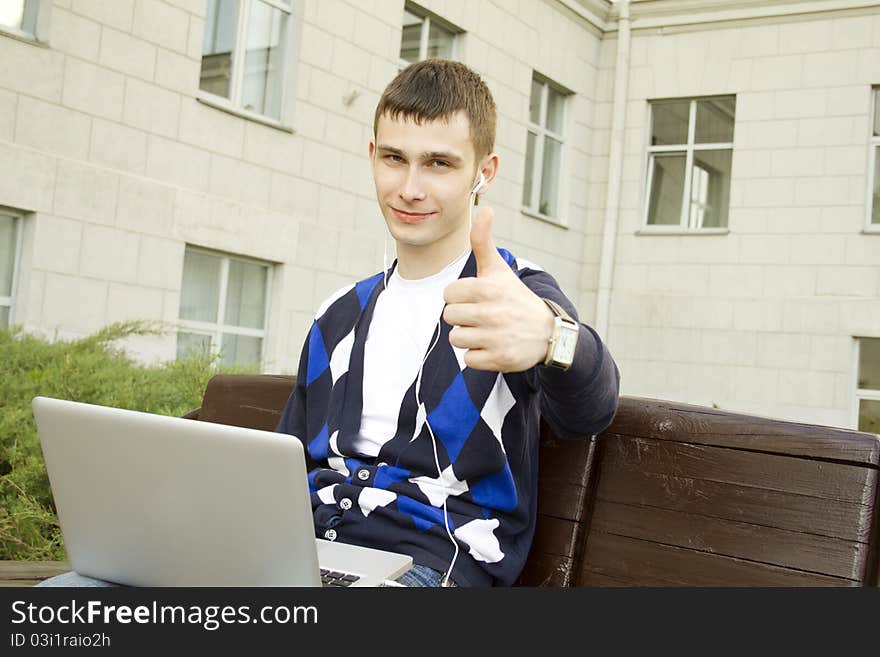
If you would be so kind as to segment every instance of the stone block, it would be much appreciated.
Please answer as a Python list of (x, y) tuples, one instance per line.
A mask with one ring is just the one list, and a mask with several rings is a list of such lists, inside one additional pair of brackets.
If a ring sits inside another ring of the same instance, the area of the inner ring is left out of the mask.
[(188, 21), (189, 17), (188, 13), (159, 0), (137, 0), (135, 7), (132, 31), (134, 35), (168, 49), (186, 54), (189, 25)]
[(178, 142), (151, 135), (148, 140), (147, 163), (146, 171), (147, 175), (170, 184), (198, 191), (207, 190), (210, 154), (204, 150)]
[(115, 123), (96, 118), (93, 122), (91, 140), (90, 159), (94, 162), (115, 169), (137, 173), (143, 173), (146, 163), (147, 141), (147, 134), (139, 130), (134, 129)]
[(56, 5), (52, 10), (50, 25), (51, 34), (49, 40), (53, 48), (61, 52), (94, 62), (98, 60), (100, 41), (101, 26), (98, 22), (79, 16)]
[(204, 150), (216, 152), (232, 157), (241, 157), (244, 137), (244, 127), (247, 120), (222, 111), (191, 99), (184, 98), (181, 103), (181, 109), (179, 129), (179, 136), (180, 140)]
[(15, 140), (20, 143), (48, 153), (75, 159), (86, 159), (89, 151), (89, 136), (91, 120), (87, 115), (52, 103), (48, 103), (22, 94), (18, 99), (16, 117)]
[(100, 56), (99, 61), (101, 65), (119, 72), (149, 81), (153, 79), (155, 71), (156, 51), (155, 45), (141, 39), (105, 26), (102, 31)]
[(172, 231), (174, 210), (175, 190), (173, 186), (138, 177), (124, 176), (120, 178), (119, 197), (116, 214), (116, 226), (129, 231), (161, 237), (168, 237)]
[(65, 55), (61, 52), (49, 49), (37, 48), (30, 44), (11, 38), (0, 38), (0, 80), (5, 89), (25, 94), (55, 103), (60, 102), (64, 83), (64, 69)]
[(180, 94), (154, 85), (129, 78), (126, 82), (123, 119), (126, 124), (156, 134), (173, 139), (177, 139), (181, 102)]
[(57, 166), (57, 179), (55, 187), (54, 215), (113, 226), (118, 194), (118, 175), (105, 169), (68, 160), (59, 160)]
[(139, 236), (134, 233), (104, 226), (86, 225), (83, 229), (80, 269), (81, 275), (108, 281), (137, 283)]
[(73, 12), (90, 18), (102, 24), (111, 26), (125, 32), (131, 32), (133, 23), (135, 0), (73, 0), (71, 7)]
[(185, 245), (181, 241), (167, 239), (160, 237), (142, 236), (138, 254), (137, 277), (137, 283), (142, 286), (172, 291), (179, 290), (181, 285)]
[(45, 278), (45, 289), (43, 298), (41, 327), (47, 331), (59, 331), (84, 335), (98, 330), (106, 324), (107, 281), (52, 273), (46, 273)]
[(63, 104), (86, 113), (117, 121), (122, 121), (124, 93), (124, 76), (96, 65), (72, 58), (68, 58), (65, 65), (64, 80)]

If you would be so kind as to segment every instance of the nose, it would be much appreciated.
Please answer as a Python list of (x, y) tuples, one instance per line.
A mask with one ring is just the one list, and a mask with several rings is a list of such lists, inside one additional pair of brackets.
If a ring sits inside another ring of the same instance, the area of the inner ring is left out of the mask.
[(413, 166), (408, 169), (402, 187), (399, 192), (401, 199), (409, 203), (425, 200), (426, 196), (425, 190), (422, 186), (419, 174), (418, 167)]

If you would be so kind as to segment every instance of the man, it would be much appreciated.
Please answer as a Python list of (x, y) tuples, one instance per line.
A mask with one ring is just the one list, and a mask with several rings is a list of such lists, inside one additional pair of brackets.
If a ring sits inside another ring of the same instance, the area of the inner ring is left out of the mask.
[(496, 116), (492, 95), (478, 75), (460, 63), (433, 59), (408, 66), (388, 85), (377, 106), (369, 152), (378, 201), (398, 257), (386, 271), (334, 293), (318, 310), (301, 355), (297, 383), (276, 430), (299, 437), (306, 444), (316, 532), (319, 537), (411, 554), (415, 567), (398, 581), (405, 586), (481, 586), (513, 584), (523, 567), (533, 538), (536, 515), (539, 420), (542, 415), (561, 437), (572, 438), (597, 434), (609, 426), (617, 406), (619, 374), (611, 356), (594, 330), (576, 322), (576, 311), (552, 277), (540, 268), (494, 246), (492, 235), (493, 210), (483, 206), (471, 222), (476, 197), (489, 189), (498, 172), (499, 156), (493, 152)]
[[(493, 184), (500, 160), (494, 152), (495, 106), (488, 88), (475, 72), (454, 61), (428, 60), (408, 66), (389, 84), (377, 106), (369, 151), (378, 202), (397, 249), (397, 260), (385, 271), (334, 293), (319, 308), (301, 354), (296, 384), (276, 430), (299, 437), (306, 446), (316, 532), (319, 537), (411, 554), (415, 565), (397, 581), (404, 586), (481, 586), (513, 584), (524, 564), (535, 532), (539, 423), (542, 415), (560, 437), (575, 438), (599, 433), (610, 424), (617, 405), (619, 376), (612, 357), (592, 328), (564, 318), (577, 318), (575, 309), (550, 274), (492, 244), (492, 208), (482, 206), (471, 227), (472, 204)], [(42, 583), (57, 586), (107, 586), (106, 582), (68, 573)]]

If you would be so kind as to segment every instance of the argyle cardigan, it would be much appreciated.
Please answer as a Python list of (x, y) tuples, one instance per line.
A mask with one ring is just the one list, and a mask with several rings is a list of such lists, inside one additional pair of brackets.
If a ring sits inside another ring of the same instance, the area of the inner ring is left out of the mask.
[[(362, 415), (364, 351), (373, 310), (383, 289), (383, 272), (334, 293), (319, 309), (302, 350), (296, 383), (276, 430), (298, 437), (306, 447), (309, 486), (317, 537), (409, 554), (416, 562), (446, 573), (456, 551), (446, 527), (460, 546), (450, 577), (462, 586), (510, 585), (516, 580), (526, 560), (535, 530), (540, 416), (545, 418), (560, 438), (580, 438), (598, 434), (610, 424), (617, 406), (619, 375), (614, 361), (597, 334), (582, 323), (574, 363), (567, 371), (538, 365), (524, 372), (503, 374), (466, 367), (463, 350), (452, 346), (448, 339), (451, 326), (438, 317), (440, 334), (424, 365), (417, 404), (415, 379), (401, 401), (396, 434), (382, 446), (376, 458), (359, 453), (354, 446)], [(562, 305), (574, 319), (577, 312), (551, 275), (531, 263), (519, 264), (507, 250), (498, 251), (529, 289)], [(475, 260), (472, 253), (459, 277), (476, 276)], [(444, 521), (443, 501), (449, 514)]]

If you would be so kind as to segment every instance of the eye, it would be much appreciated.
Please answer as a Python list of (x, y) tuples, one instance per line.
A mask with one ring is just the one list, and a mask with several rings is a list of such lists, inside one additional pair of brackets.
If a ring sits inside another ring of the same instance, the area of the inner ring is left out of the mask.
[(385, 160), (390, 162), (395, 163), (403, 162), (403, 160), (399, 155), (393, 154), (388, 154), (384, 156)]
[(430, 162), (430, 166), (436, 168), (447, 168), (451, 165), (447, 161), (441, 160), (433, 160)]

